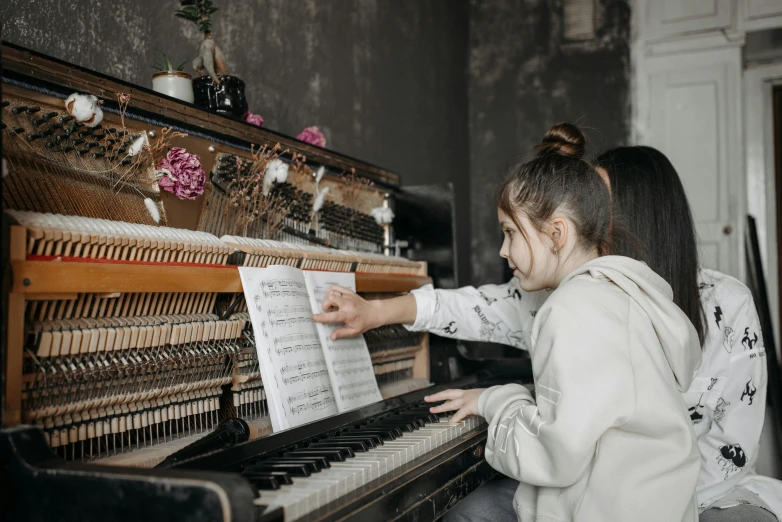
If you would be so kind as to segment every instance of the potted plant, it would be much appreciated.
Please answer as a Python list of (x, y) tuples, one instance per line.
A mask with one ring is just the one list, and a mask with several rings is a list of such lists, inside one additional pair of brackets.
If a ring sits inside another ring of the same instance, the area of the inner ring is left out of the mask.
[(193, 80), (195, 103), (210, 110), (232, 116), (236, 118), (242, 118), (248, 108), (244, 92), (244, 82), (237, 77), (228, 74), (226, 61), (222, 52), (213, 39), (211, 29), (212, 20), (211, 16), (217, 9), (213, 4), (212, 0), (180, 0), (181, 9), (176, 12), (176, 16), (195, 23), (203, 35), (203, 39), (199, 47), (197, 56), (192, 63), (193, 68), (199, 76)]
[(190, 103), (194, 103), (194, 98), (191, 75), (183, 71), (183, 67), (188, 60), (188, 57), (175, 67), (163, 51), (159, 49), (158, 50), (162, 56), (162, 61), (157, 63), (152, 66), (157, 72), (153, 74), (152, 81), (152, 90)]

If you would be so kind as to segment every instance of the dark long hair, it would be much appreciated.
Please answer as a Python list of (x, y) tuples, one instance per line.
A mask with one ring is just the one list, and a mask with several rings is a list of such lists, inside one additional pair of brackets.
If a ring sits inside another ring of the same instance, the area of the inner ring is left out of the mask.
[(620, 221), (638, 241), (628, 241), (619, 236), (613, 238), (612, 253), (646, 261), (651, 268), (672, 286), (674, 301), (688, 317), (696, 329), (701, 345), (704, 340), (707, 322), (700, 301), (698, 278), (699, 262), (694, 224), (685, 192), (677, 172), (667, 157), (656, 149), (644, 146), (616, 148), (602, 153), (593, 164), (606, 170), (609, 178), (614, 220)]
[[(580, 246), (586, 249), (595, 248), (599, 255), (604, 255), (610, 251), (611, 231), (611, 207), (609, 190), (593, 166), (582, 159), (585, 149), (585, 136), (576, 126), (566, 123), (561, 123), (552, 127), (543, 137), (536, 149), (536, 157), (529, 161), (513, 165), (508, 171), (505, 179), (496, 194), (496, 205), (514, 221), (525, 241), (530, 244), (516, 215), (518, 211), (523, 212), (538, 231), (543, 232), (547, 221), (551, 218), (555, 211), (561, 211), (569, 217), (575, 227)], [(535, 260), (531, 259), (530, 270)]]

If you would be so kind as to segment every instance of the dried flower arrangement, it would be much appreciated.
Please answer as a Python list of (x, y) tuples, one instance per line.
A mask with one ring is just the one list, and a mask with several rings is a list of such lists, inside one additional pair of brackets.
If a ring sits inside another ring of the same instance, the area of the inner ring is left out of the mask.
[[(126, 128), (124, 116), (132, 96), (122, 92), (115, 93), (121, 126), (108, 124), (103, 119), (102, 101), (93, 95), (74, 92), (63, 101), (63, 112), (54, 124), (50, 124), (46, 136), (38, 135), (30, 113), (19, 110), (15, 111), (14, 126), (5, 133), (13, 142), (8, 147), (13, 147), (14, 169), (19, 172), (35, 172), (34, 176), (48, 177), (56, 188), (54, 194), (71, 190), (85, 198), (85, 216), (105, 218), (109, 204), (90, 200), (89, 193), (104, 194), (107, 189), (119, 198), (117, 204), (124, 213), (122, 219), (134, 222), (145, 222), (148, 215), (156, 224), (162, 220), (160, 203), (156, 187), (155, 166), (158, 160), (164, 157), (172, 137), (185, 135), (165, 129), (154, 139), (147, 132)], [(48, 203), (43, 193), (26, 204), (37, 211), (54, 211), (54, 201)], [(136, 194), (142, 198), (143, 204), (140, 208), (127, 201)], [(48, 120), (55, 121), (56, 111), (47, 116)]]
[[(233, 180), (229, 186), (230, 202), (233, 207), (241, 209), (234, 223), (234, 233), (246, 234), (249, 227), (260, 219), (264, 224), (264, 237), (273, 239), (284, 226), (284, 220), (288, 213), (287, 203), (281, 194), (275, 192), (271, 189), (275, 183), (284, 183), (287, 179), (287, 174), (290, 167), (279, 158), (283, 152), (278, 144), (271, 148), (265, 146), (252, 151), (252, 163), (248, 173)], [(237, 170), (241, 171), (242, 165), (237, 165)], [(241, 158), (236, 161), (242, 163)]]

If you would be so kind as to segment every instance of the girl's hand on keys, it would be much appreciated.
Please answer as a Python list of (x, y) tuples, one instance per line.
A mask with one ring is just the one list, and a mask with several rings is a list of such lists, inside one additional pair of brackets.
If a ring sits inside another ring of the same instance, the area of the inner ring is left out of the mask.
[(472, 389), (466, 390), (450, 389), (425, 397), (425, 402), (438, 402), (445, 401), (443, 404), (430, 408), (430, 413), (438, 413), (457, 410), (451, 420), (453, 422), (459, 422), (468, 416), (479, 415), (478, 410), (478, 401), (481, 394), (485, 389)]
[(351, 290), (334, 284), (327, 292), (321, 304), (325, 313), (313, 315), (313, 320), (322, 323), (344, 323), (344, 326), (333, 331), (331, 335), (332, 340), (357, 336), (370, 329), (386, 324), (383, 320), (382, 301), (370, 301), (366, 300)]

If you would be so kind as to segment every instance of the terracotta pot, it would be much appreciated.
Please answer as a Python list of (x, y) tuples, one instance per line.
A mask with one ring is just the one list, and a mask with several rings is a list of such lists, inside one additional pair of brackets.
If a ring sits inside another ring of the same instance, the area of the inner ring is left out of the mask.
[(181, 71), (159, 71), (152, 76), (152, 89), (157, 92), (191, 103), (195, 102), (191, 77), (188, 73)]

